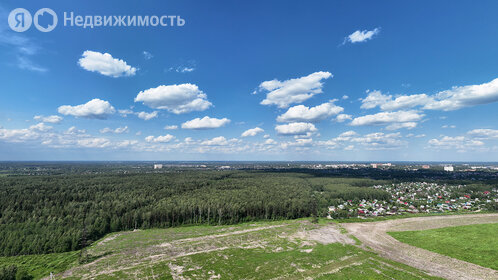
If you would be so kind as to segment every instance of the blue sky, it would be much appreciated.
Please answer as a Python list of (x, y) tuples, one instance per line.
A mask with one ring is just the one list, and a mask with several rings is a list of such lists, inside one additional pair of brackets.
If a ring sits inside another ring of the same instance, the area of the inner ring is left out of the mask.
[[(42, 4), (31, 1), (5, 1), (0, 6), (0, 160), (274, 160), (423, 161), (496, 161), (498, 154), (498, 79), (498, 22), (495, 15), (498, 5), (497, 1), (411, 1), (150, 1), (140, 5), (133, 1), (46, 1)], [(85, 16), (102, 15), (179, 15), (185, 19), (185, 26), (113, 27), (84, 28), (64, 25), (63, 12)], [(33, 14), (40, 8), (52, 8), (60, 20), (54, 31), (43, 33), (32, 26), (28, 31), (19, 33), (10, 29), (7, 18), (13, 8), (25, 8)]]

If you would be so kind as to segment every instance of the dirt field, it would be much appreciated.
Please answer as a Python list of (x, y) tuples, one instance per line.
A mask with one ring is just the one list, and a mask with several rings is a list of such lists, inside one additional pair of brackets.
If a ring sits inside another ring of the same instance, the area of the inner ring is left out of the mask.
[(377, 222), (353, 223), (343, 223), (342, 226), (347, 229), (349, 233), (353, 235), (363, 242), (363, 244), (377, 252), (383, 257), (406, 264), (419, 269), (425, 271), (431, 275), (451, 279), (498, 279), (498, 272), (494, 270), (445, 256), (406, 244), (398, 241), (386, 233), (389, 231), (399, 231), (422, 230), (453, 226), (488, 223), (498, 223), (498, 214), (477, 214), (475, 215), (464, 215), (444, 216), (422, 217), (392, 220)]

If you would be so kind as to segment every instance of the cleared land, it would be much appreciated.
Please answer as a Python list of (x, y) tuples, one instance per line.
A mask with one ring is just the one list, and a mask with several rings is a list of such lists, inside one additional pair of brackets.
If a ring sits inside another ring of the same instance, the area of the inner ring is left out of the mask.
[(341, 225), (350, 233), (359, 239), (366, 246), (377, 252), (383, 257), (400, 262), (427, 272), (432, 275), (449, 279), (498, 279), (498, 272), (492, 269), (438, 254), (430, 251), (412, 246), (401, 242), (392, 237), (386, 232), (403, 231), (424, 230), (455, 226), (477, 224), (494, 223), (498, 223), (498, 214), (478, 214), (474, 215), (465, 215), (443, 216), (423, 217), (392, 220), (377, 222), (355, 223), (345, 223)]
[(459, 226), (419, 231), (390, 232), (389, 234), (401, 242), (438, 253), (493, 269), (498, 270), (498, 223), (493, 224), (486, 224)]
[[(76, 261), (69, 265), (69, 270), (56, 274), (57, 278), (80, 279), (260, 279), (302, 279), (310, 277), (316, 279), (436, 279), (414, 268), (382, 258), (373, 253), (359, 248), (356, 241), (346, 234), (344, 229), (335, 223), (322, 222), (318, 224), (312, 224), (307, 220), (248, 223), (230, 226), (200, 226), (130, 231), (111, 234), (90, 246), (85, 253), (92, 262), (85, 264), (80, 264)], [(18, 257), (7, 257), (13, 260)], [(45, 271), (45, 275), (51, 271)]]

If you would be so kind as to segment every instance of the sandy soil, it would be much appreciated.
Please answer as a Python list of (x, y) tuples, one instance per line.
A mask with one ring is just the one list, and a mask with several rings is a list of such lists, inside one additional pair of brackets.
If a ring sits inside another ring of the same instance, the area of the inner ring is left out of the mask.
[(302, 230), (295, 234), (292, 238), (297, 238), (297, 239), (313, 241), (323, 244), (337, 243), (348, 244), (353, 244), (356, 242), (346, 234), (342, 234), (338, 226), (334, 224), (329, 225), (325, 226), (315, 229), (306, 231)]
[(353, 223), (343, 223), (342, 226), (348, 230), (348, 232), (358, 238), (365, 245), (377, 252), (383, 257), (406, 264), (426, 272), (431, 275), (449, 279), (498, 279), (498, 271), (489, 268), (485, 268), (474, 264), (448, 257), (403, 243), (398, 241), (385, 232), (396, 231), (421, 230), (453, 226), (488, 223), (498, 223), (498, 214), (477, 214), (475, 215), (462, 215), (440, 216), (410, 218), (377, 222)]

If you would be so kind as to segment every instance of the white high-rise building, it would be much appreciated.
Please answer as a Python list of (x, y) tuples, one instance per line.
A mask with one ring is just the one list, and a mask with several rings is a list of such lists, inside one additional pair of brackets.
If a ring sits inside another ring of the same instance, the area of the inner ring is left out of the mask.
[(451, 172), (455, 171), (454, 170), (454, 167), (450, 165), (448, 166), (444, 166), (444, 171)]

